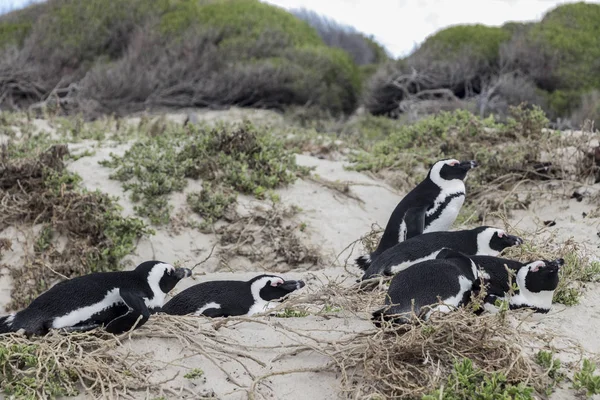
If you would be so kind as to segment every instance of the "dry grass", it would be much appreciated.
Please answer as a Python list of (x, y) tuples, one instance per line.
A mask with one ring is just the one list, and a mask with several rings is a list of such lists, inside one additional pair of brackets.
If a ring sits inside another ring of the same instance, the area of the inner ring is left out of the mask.
[[(9, 267), (14, 284), (20, 290), (13, 292), (8, 309), (18, 309), (25, 306), (58, 279), (69, 278), (91, 272), (121, 269), (119, 261), (133, 249), (135, 239), (148, 232), (140, 220), (122, 217), (118, 208), (109, 196), (96, 192), (85, 192), (78, 187), (79, 177), (66, 171), (63, 159), (69, 153), (66, 145), (53, 145), (47, 150), (21, 159), (12, 154), (10, 147), (5, 146), (0, 152), (0, 231), (11, 225), (26, 230), (30, 227), (42, 227), (37, 237), (28, 239), (25, 248), (29, 249), (25, 255), (23, 268)], [(57, 238), (65, 239), (65, 244), (60, 249)]]
[(260, 262), (261, 267), (272, 272), (285, 272), (298, 265), (315, 266), (320, 264), (322, 257), (319, 249), (309, 245), (301, 237), (301, 232), (307, 227), (302, 223), (297, 221), (294, 217), (297, 212), (293, 207), (285, 207), (278, 203), (265, 206), (253, 206), (248, 215), (238, 217), (235, 221), (216, 230), (220, 245), (219, 251), (221, 268), (227, 268), (229, 260), (236, 256), (243, 256), (254, 262)]

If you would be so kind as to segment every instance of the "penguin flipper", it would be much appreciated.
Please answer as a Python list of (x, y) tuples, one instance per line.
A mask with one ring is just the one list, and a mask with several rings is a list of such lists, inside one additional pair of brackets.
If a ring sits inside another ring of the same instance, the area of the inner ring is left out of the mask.
[[(119, 334), (129, 331), (137, 322), (137, 329), (147, 322), (150, 316), (150, 312), (147, 307), (144, 301), (141, 293), (135, 292), (121, 288), (119, 291), (121, 297), (126, 306), (130, 309), (128, 312), (112, 320), (106, 325), (105, 330), (110, 333)], [(142, 317), (140, 321), (137, 321), (140, 316)]]
[(412, 237), (417, 236), (423, 233), (425, 225), (425, 221), (426, 211), (429, 206), (421, 206), (417, 207), (413, 207), (406, 210), (404, 217), (404, 221), (406, 225), (406, 231), (405, 240), (409, 239)]
[(470, 258), (464, 254), (458, 251), (454, 250), (450, 248), (445, 247), (440, 250), (441, 251), (437, 254), (436, 259), (450, 259), (452, 258), (465, 259), (470, 261)]
[(220, 317), (228, 317), (229, 315), (221, 309), (217, 308), (208, 308), (202, 312), (202, 315), (213, 318)]

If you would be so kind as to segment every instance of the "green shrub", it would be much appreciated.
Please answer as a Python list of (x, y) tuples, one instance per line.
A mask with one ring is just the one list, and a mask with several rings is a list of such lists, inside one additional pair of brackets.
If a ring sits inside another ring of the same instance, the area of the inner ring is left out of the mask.
[(147, 217), (155, 224), (166, 224), (169, 220), (168, 194), (179, 191), (187, 186), (186, 178), (203, 180), (205, 188), (210, 188), (214, 184), (221, 184), (220, 193), (193, 194), (187, 199), (193, 209), (212, 222), (222, 216), (225, 208), (234, 202), (235, 196), (230, 190), (263, 198), (267, 191), (293, 183), (298, 173), (307, 173), (306, 169), (296, 165), (294, 154), (285, 149), (283, 141), (277, 138), (268, 130), (261, 130), (247, 121), (241, 124), (230, 125), (220, 124), (215, 127), (190, 127), (190, 131), (176, 127), (171, 127), (159, 136), (142, 139), (136, 143), (122, 156), (111, 155), (111, 160), (101, 161), (102, 165), (115, 169), (110, 178), (122, 181), (125, 189), (131, 191), (131, 199), (142, 204), (135, 209), (139, 214)]
[(508, 382), (506, 376), (500, 373), (493, 372), (489, 373), (475, 367), (470, 359), (463, 359), (463, 360), (455, 362), (453, 371), (446, 384), (439, 389), (428, 395), (423, 396), (422, 400), (451, 400), (468, 399), (473, 400), (504, 399), (525, 400), (534, 399), (533, 395), (534, 389), (522, 383), (515, 385)]
[(579, 2), (575, 3), (560, 5), (546, 14), (540, 23), (535, 25), (529, 32), (528, 37), (541, 45), (541, 50), (558, 53), (558, 66), (557, 77), (560, 89), (572, 89), (577, 90), (581, 89), (600, 88), (600, 30), (600, 4)]
[(457, 25), (441, 30), (427, 38), (421, 46), (419, 51), (425, 51), (432, 50), (436, 52), (438, 59), (444, 61), (454, 59), (457, 57), (464, 56), (463, 50), (469, 50), (472, 57), (495, 64), (498, 59), (500, 45), (510, 39), (511, 33), (504, 29), (497, 27), (491, 27), (479, 24), (473, 25)]

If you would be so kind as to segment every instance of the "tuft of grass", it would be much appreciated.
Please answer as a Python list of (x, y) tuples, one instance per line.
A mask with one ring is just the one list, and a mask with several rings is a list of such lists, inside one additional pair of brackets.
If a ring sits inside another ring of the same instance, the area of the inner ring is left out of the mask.
[(300, 318), (308, 316), (309, 314), (307, 311), (303, 310), (298, 310), (287, 308), (286, 308), (281, 312), (275, 315), (278, 317), (283, 318)]
[(440, 389), (422, 397), (423, 400), (437, 400), (442, 399), (446, 400), (465, 399), (483, 400), (486, 399), (507, 399), (524, 400), (533, 399), (534, 389), (522, 383), (515, 385), (508, 382), (506, 377), (503, 373), (493, 372), (489, 373), (474, 366), (472, 360), (465, 358), (454, 363), (454, 368), (447, 380), (446, 384), (441, 386)]
[(582, 367), (580, 371), (575, 372), (573, 379), (573, 388), (577, 390), (585, 390), (588, 397), (590, 397), (596, 394), (600, 394), (600, 376), (594, 374), (596, 368), (596, 364), (588, 359), (584, 359)]
[(189, 379), (197, 379), (203, 376), (204, 375), (204, 371), (202, 369), (198, 368), (195, 368), (193, 369), (184, 375), (184, 378)]
[(238, 124), (220, 124), (214, 127), (204, 126), (197, 127), (193, 126), (183, 127), (167, 126), (161, 135), (140, 139), (122, 156), (111, 155), (111, 159), (99, 162), (115, 170), (111, 178), (123, 182), (124, 189), (130, 191), (132, 201), (141, 203), (135, 207), (138, 214), (149, 218), (152, 223), (158, 225), (165, 224), (169, 221), (171, 209), (168, 203), (168, 194), (183, 190), (187, 184), (187, 179), (203, 179), (206, 188), (218, 186), (221, 193), (214, 197), (213, 193), (202, 195), (191, 194), (188, 200), (194, 209), (209, 220), (217, 219), (226, 206), (233, 204), (233, 191), (251, 195), (263, 199), (270, 190), (293, 183), (298, 175), (308, 174), (308, 169), (296, 165), (294, 154), (285, 148), (284, 142), (275, 136), (266, 128), (258, 128), (248, 121)]
[(546, 392), (549, 396), (554, 390), (555, 386), (559, 383), (565, 379), (565, 375), (559, 371), (561, 364), (560, 360), (553, 357), (553, 353), (541, 350), (536, 354), (535, 361), (541, 366), (552, 381), (547, 388)]
[(209, 182), (203, 182), (203, 190), (200, 192), (192, 192), (187, 195), (187, 202), (192, 210), (200, 215), (204, 220), (200, 227), (201, 230), (206, 230), (218, 220), (222, 218), (231, 207), (236, 204), (237, 198), (236, 194), (230, 189), (215, 185)]

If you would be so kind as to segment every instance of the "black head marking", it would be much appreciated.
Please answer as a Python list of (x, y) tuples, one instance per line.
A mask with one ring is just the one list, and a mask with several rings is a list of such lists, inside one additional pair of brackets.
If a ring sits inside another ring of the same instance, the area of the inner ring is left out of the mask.
[(141, 263), (134, 271), (142, 276), (147, 281), (152, 289), (156, 283), (163, 293), (169, 293), (181, 279), (191, 276), (192, 272), (186, 268), (175, 268), (171, 265), (161, 261), (154, 260)]
[(542, 291), (550, 291), (555, 290), (559, 282), (559, 271), (561, 266), (564, 265), (564, 260), (561, 258), (551, 261), (543, 260), (532, 263), (529, 264), (529, 270), (525, 277), (525, 286), (527, 290), (533, 293), (538, 293)]
[[(264, 274), (256, 277), (249, 281), (253, 290), (257, 290), (258, 291), (258, 295), (262, 300), (269, 301), (273, 301), (281, 299), (290, 293), (305, 286), (305, 283), (301, 280), (287, 280), (275, 275), (268, 275)], [(259, 285), (255, 289), (254, 289), (255, 285)]]
[(460, 161), (453, 159), (449, 159), (445, 160), (441, 160), (435, 163), (432, 167), (429, 173), (431, 179), (431, 174), (439, 174), (439, 177), (444, 180), (452, 180), (456, 179), (463, 180), (466, 178), (468, 172), (472, 169), (478, 166), (477, 162), (473, 160), (464, 161)]
[(489, 242), (489, 247), (493, 250), (501, 252), (506, 248), (514, 246), (518, 246), (522, 244), (524, 240), (519, 237), (512, 235), (506, 234), (503, 230), (499, 230), (494, 232)]

